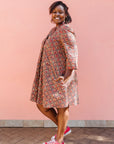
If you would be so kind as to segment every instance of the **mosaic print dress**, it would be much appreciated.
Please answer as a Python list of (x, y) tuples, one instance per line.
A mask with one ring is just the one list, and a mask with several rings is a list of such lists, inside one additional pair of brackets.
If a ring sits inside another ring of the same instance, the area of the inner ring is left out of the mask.
[[(37, 65), (35, 76), (32, 87), (32, 90), (30, 98), (31, 101), (34, 102), (41, 104), (46, 108), (52, 108), (50, 107), (61, 108), (66, 107), (69, 105), (75, 105), (79, 104), (78, 87), (77, 71), (78, 69), (78, 51), (76, 43), (76, 36), (74, 30), (67, 24), (62, 24), (62, 25), (55, 27), (52, 28), (47, 36), (42, 42), (40, 53), (38, 60)], [(67, 69), (73, 69), (72, 73), (71, 74), (68, 78), (64, 80), (64, 76), (66, 68)]]

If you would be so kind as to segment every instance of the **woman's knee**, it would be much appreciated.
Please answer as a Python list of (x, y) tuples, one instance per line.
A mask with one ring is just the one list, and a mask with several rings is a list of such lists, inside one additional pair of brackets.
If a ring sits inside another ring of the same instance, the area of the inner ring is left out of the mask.
[(62, 108), (57, 108), (58, 114), (65, 114), (63, 113), (69, 114), (69, 105), (68, 107)]
[(36, 107), (37, 105), (38, 109), (41, 109), (42, 107), (42, 105), (37, 103), (36, 102)]
[(40, 111), (44, 111), (45, 112), (49, 111), (49, 108), (44, 108), (43, 105), (36, 103), (37, 106)]

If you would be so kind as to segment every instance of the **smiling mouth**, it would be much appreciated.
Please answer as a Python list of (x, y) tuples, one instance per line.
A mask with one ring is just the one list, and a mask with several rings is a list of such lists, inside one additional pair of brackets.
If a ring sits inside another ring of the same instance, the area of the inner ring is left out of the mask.
[(60, 20), (60, 18), (59, 17), (55, 17), (56, 20)]

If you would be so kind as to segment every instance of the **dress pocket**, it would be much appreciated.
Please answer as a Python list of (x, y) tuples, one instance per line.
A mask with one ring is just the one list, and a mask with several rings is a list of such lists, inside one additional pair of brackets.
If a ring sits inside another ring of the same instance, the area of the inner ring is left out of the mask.
[(54, 81), (56, 82), (63, 86), (67, 86), (66, 87), (71, 83), (72, 79), (72, 73), (69, 77), (64, 80), (64, 76), (60, 76)]
[(56, 80), (55, 78), (55, 85), (56, 91), (58, 94), (58, 99), (63, 99), (64, 100), (66, 98), (67, 94), (67, 87), (64, 82), (64, 77), (63, 76), (59, 76)]

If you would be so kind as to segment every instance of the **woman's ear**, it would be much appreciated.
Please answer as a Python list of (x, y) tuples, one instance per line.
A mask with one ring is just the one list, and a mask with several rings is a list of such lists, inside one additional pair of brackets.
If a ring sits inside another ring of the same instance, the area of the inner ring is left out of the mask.
[(65, 19), (67, 16), (67, 14), (65, 14)]

